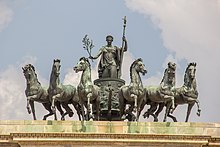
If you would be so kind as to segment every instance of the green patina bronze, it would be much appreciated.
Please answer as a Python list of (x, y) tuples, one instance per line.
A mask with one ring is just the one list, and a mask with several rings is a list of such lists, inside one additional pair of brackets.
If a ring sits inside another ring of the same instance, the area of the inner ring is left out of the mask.
[[(74, 69), (76, 73), (80, 71), (82, 71), (81, 79), (79, 85), (77, 86), (77, 90), (79, 97), (80, 103), (82, 107), (82, 112), (83, 120), (90, 120), (91, 117), (92, 119), (90, 104), (92, 104), (93, 108), (97, 109), (96, 110), (95, 120), (99, 120), (99, 102), (100, 104), (99, 97), (100, 89), (98, 86), (94, 85), (91, 79), (91, 66), (87, 58), (83, 57), (82, 57), (74, 68)], [(87, 109), (86, 119), (84, 118), (85, 114), (84, 107)]]
[[(27, 109), (29, 114), (32, 112), (34, 120), (36, 120), (35, 109), (34, 105), (34, 101), (41, 103), (48, 112), (49, 110), (49, 114), (45, 115), (43, 118), (43, 120), (46, 120), (48, 116), (50, 116), (54, 114), (52, 111), (48, 93), (47, 90), (47, 88), (41, 86), (40, 82), (38, 80), (36, 72), (35, 74), (35, 69), (33, 65), (32, 64), (28, 64), (23, 67), (22, 66), (23, 71), (26, 81), (27, 85), (26, 87), (25, 94), (27, 98)], [(57, 120), (56, 114), (55, 113), (54, 119)], [(61, 113), (63, 113), (62, 109), (60, 112)], [(31, 110), (30, 108), (31, 105)]]
[(122, 65), (121, 66), (122, 60), (122, 55), (126, 50), (127, 52), (127, 42), (124, 36), (123, 38), (123, 42), (125, 42), (125, 46), (122, 48), (117, 47), (112, 45), (113, 40), (113, 36), (109, 35), (106, 37), (107, 45), (103, 46), (99, 51), (94, 57), (92, 56), (88, 57), (91, 59), (96, 59), (99, 57), (100, 57), (100, 61), (98, 67), (99, 78), (120, 78), (119, 71), (120, 70)]
[[(55, 59), (53, 62), (51, 74), (50, 79), (50, 84), (48, 90), (49, 97), (52, 104), (52, 109), (55, 114), (55, 107), (57, 102), (61, 104), (62, 106), (66, 111), (62, 116), (61, 119), (64, 120), (65, 115), (69, 114), (69, 118), (73, 116), (73, 112), (71, 108), (67, 105), (70, 104), (72, 104), (76, 110), (80, 121), (81, 119), (81, 105), (79, 104), (79, 100), (76, 88), (74, 86), (70, 85), (63, 85), (60, 81), (59, 74), (60, 76), (60, 67), (61, 67), (59, 59)], [(57, 109), (62, 109), (58, 107), (57, 107)]]
[[(175, 105), (175, 110), (178, 105), (187, 104), (188, 104), (187, 114), (186, 117), (185, 122), (188, 122), (189, 116), (191, 112), (191, 110), (195, 103), (197, 104), (197, 115), (200, 116), (200, 114), (201, 110), (199, 105), (198, 94), (196, 80), (195, 76), (196, 70), (196, 63), (195, 63), (191, 62), (193, 63), (189, 63), (185, 71), (184, 79), (184, 83), (183, 86), (180, 87), (173, 90), (174, 91)], [(177, 118), (170, 114), (168, 116), (173, 119), (174, 122), (177, 122)], [(158, 112), (157, 112), (158, 114), (160, 113)]]
[[(167, 116), (171, 118), (174, 122), (178, 122), (177, 121), (176, 117), (172, 115), (173, 111), (175, 110), (178, 105), (187, 104), (188, 104), (187, 115), (185, 121), (188, 122), (189, 116), (191, 112), (191, 110), (195, 103), (197, 104), (197, 115), (200, 116), (201, 109), (200, 109), (198, 97), (198, 93), (197, 88), (195, 75), (196, 69), (196, 63), (189, 63), (186, 69), (184, 77), (184, 85), (178, 88), (172, 88), (172, 92), (174, 93), (174, 101), (175, 105), (173, 110), (170, 109), (168, 112)], [(161, 111), (162, 111), (164, 106), (168, 106), (164, 104), (166, 103), (160, 103), (157, 111), (156, 110), (158, 103), (154, 103), (150, 106), (153, 106), (143, 115), (146, 117), (150, 115), (154, 116), (156, 121), (158, 121), (157, 118), (157, 117)], [(154, 115), (155, 110), (156, 112)], [(167, 108), (166, 109), (167, 111)]]
[[(121, 48), (112, 45), (113, 40), (113, 36), (110, 35), (106, 36), (107, 45), (104, 46), (100, 48), (99, 52), (94, 56), (91, 55), (91, 48), (93, 47), (93, 43), (89, 43), (90, 45), (90, 51), (88, 51), (90, 59), (96, 59), (99, 57), (101, 58), (99, 64), (98, 68), (99, 78), (120, 78), (121, 76), (121, 70), (123, 59), (124, 52), (128, 51), (127, 50), (127, 41), (125, 36), (126, 20), (126, 15), (123, 20), (124, 20), (123, 31), (122, 43), (122, 47)], [(89, 42), (88, 40), (87, 38), (87, 42)], [(88, 50), (88, 46), (87, 49)]]
[[(124, 118), (126, 114), (132, 115), (132, 111), (134, 111), (135, 114), (136, 112), (136, 118), (134, 118), (137, 122), (140, 112), (140, 108), (145, 97), (145, 93), (140, 74), (141, 72), (144, 76), (147, 72), (147, 71), (143, 62), (142, 59), (139, 58), (132, 63), (130, 67), (130, 80), (131, 78), (130, 84), (125, 86), (121, 87), (118, 93), (118, 95), (120, 102), (120, 111), (122, 119)], [(130, 104), (130, 108), (126, 111), (126, 105), (129, 104)]]
[[(87, 120), (119, 121), (123, 121), (126, 119), (129, 121), (138, 121), (141, 112), (147, 103), (151, 107), (142, 115), (148, 118), (151, 114), (154, 118), (154, 121), (158, 121), (158, 116), (165, 105), (166, 107), (165, 113), (163, 121), (167, 121), (167, 117), (171, 117), (175, 121), (177, 121), (175, 117), (171, 115), (177, 106), (181, 104), (188, 104), (188, 109), (186, 119), (187, 122), (192, 108), (195, 103), (197, 104), (198, 110), (197, 114), (200, 115), (199, 101), (197, 100), (198, 94), (196, 87), (196, 81), (195, 77), (196, 65), (195, 63), (190, 63), (187, 68), (185, 73), (183, 86), (179, 88), (175, 88), (175, 81), (176, 64), (171, 62), (168, 63), (168, 67), (165, 69), (163, 77), (159, 86), (143, 86), (140, 73), (144, 74), (147, 73), (145, 66), (141, 58), (138, 59), (133, 62), (130, 67), (130, 78), (131, 80), (129, 85), (125, 85), (125, 81), (121, 77), (121, 68), (122, 68), (124, 52), (128, 51), (126, 36), (125, 38), (126, 16), (124, 19), (122, 43), (122, 47), (117, 47), (112, 44), (113, 40), (113, 36), (109, 35), (106, 38), (107, 44), (100, 48), (98, 53), (93, 57), (91, 53), (93, 46), (94, 48), (93, 41), (89, 39), (87, 34), (83, 39), (83, 48), (88, 52), (89, 56), (88, 58), (82, 57), (74, 68), (75, 72), (82, 72), (80, 81), (77, 88), (71, 85), (63, 85), (60, 81), (60, 60), (58, 59), (54, 60), (50, 77), (50, 82), (48, 90), (42, 88), (37, 78), (34, 68), (31, 64), (26, 65), (23, 69), (24, 74), (27, 81), (27, 87), (25, 92), (27, 97), (27, 108), (29, 113), (33, 112), (34, 119), (36, 119), (34, 107), (34, 101), (41, 102), (49, 112), (49, 114), (45, 115), (44, 119), (53, 114), (55, 114), (55, 119), (57, 119), (55, 112), (57, 108), (60, 112), (62, 121), (67, 113), (71, 118), (73, 115), (73, 111), (68, 104), (72, 104), (76, 110), (80, 121), (82, 119), (82, 130), (89, 129), (85, 127), (84, 120), (89, 121)], [(100, 58), (98, 65), (98, 79), (92, 81), (91, 76), (91, 66), (89, 60), (97, 59)], [(65, 114), (62, 110), (61, 106), (66, 110)], [(133, 125), (129, 128), (133, 133)]]
[[(149, 86), (145, 87), (146, 97), (146, 103), (150, 104), (151, 106), (151, 107), (146, 113), (145, 111), (144, 117), (148, 116), (152, 114), (153, 115), (153, 113), (156, 109), (159, 103), (160, 103), (167, 106), (165, 111), (165, 115), (163, 121), (166, 121), (168, 113), (174, 109), (174, 94), (173, 90), (175, 87), (175, 76), (176, 64), (171, 62), (168, 63), (168, 68), (165, 69), (163, 78), (159, 86)], [(155, 117), (155, 121), (158, 121), (157, 116), (154, 116)]]

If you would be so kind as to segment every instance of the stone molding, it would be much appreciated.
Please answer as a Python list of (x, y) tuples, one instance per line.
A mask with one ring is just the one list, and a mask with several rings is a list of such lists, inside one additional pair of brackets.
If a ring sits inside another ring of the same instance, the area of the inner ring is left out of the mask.
[(202, 147), (200, 146), (207, 147), (209, 146), (214, 147), (220, 146), (220, 124), (216, 123), (170, 123), (132, 122), (84, 122), (85, 130), (81, 130), (82, 126), (82, 123), (78, 121), (0, 121), (0, 147), (16, 147), (20, 145), (22, 147), (46, 147), (44, 146), (53, 147), (60, 147), (60, 145), (71, 147), (78, 146), (131, 146), (170, 147)]

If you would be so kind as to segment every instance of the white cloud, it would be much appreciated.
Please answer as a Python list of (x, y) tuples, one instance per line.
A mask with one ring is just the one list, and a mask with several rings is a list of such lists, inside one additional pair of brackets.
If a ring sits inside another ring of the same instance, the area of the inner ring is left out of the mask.
[(3, 104), (0, 109), (1, 112), (4, 112), (0, 114), (0, 118), (3, 119), (12, 119), (13, 117), (17, 118), (18, 117), (17, 115), (19, 111), (23, 111), (21, 109), (22, 105), (23, 107), (22, 103), (25, 99), (24, 93), (22, 93), (23, 90), (21, 89), (24, 89), (24, 84), (20, 84), (23, 82), (22, 75), (22, 74), (18, 72), (18, 68), (17, 70), (14, 66), (10, 66), (6, 71), (0, 73), (0, 98), (1, 104)]
[[(204, 0), (185, 1), (167, 0), (125, 0), (126, 4), (131, 10), (136, 11), (146, 16), (151, 19), (154, 24), (161, 30), (161, 35), (163, 40), (164, 46), (173, 54), (174, 52), (175, 56), (174, 59), (180, 60), (185, 59), (189, 62), (193, 61), (197, 63), (197, 81), (199, 93), (199, 98), (201, 102), (202, 108), (202, 116), (199, 118), (193, 113), (190, 120), (195, 121), (219, 121), (218, 107), (220, 103), (218, 89), (220, 81), (220, 75), (219, 77), (220, 69), (219, 59), (220, 51), (220, 0), (214, 0), (210, 1)], [(185, 119), (181, 119), (182, 121)]]
[(128, 51), (124, 53), (124, 57), (122, 67), (122, 76), (121, 78), (126, 81), (126, 84), (129, 84), (130, 82), (130, 67), (132, 63), (135, 59), (135, 57)]
[[(27, 119), (32, 119), (32, 114), (28, 115), (26, 108), (26, 98), (25, 93), (26, 85), (26, 81), (23, 74), (22, 67), (29, 63), (34, 65), (35, 64), (37, 59), (35, 57), (27, 56), (21, 60), (21, 61), (14, 65), (10, 65), (6, 70), (2, 71), (0, 71), (0, 103), (2, 104), (0, 108), (0, 111), (4, 113), (0, 113), (0, 118), (5, 120), (12, 119), (22, 119), (20, 120)], [(43, 118), (43, 114), (47, 113), (45, 109), (45, 112), (42, 105), (38, 103), (35, 103), (35, 107), (36, 113), (38, 119), (42, 119)], [(44, 80), (42, 81), (47, 81), (47, 80), (43, 78), (38, 74), (38, 78)]]
[(1, 0), (0, 1), (0, 32), (6, 27), (7, 27), (10, 22), (12, 21), (13, 15), (13, 10), (8, 6), (7, 1)]

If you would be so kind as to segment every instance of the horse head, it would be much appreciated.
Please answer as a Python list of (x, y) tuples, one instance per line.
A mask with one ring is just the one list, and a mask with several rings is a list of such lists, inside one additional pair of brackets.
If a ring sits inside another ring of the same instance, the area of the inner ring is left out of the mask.
[(160, 86), (163, 82), (164, 85), (169, 85), (173, 87), (174, 85), (175, 87), (175, 78), (176, 64), (172, 62), (169, 62), (167, 65), (169, 66), (165, 69), (164, 74), (164, 75), (160, 84)]
[(89, 60), (87, 58), (83, 57), (81, 57), (79, 61), (75, 67), (73, 69), (77, 74), (79, 71), (83, 71), (87, 69), (87, 68), (91, 66)]
[[(133, 69), (135, 69), (138, 73), (142, 73), (144, 76), (147, 72), (147, 69), (146, 71), (145, 66), (142, 59), (140, 58), (138, 59), (137, 59), (133, 62), (131, 66), (130, 71)], [(130, 73), (132, 73), (131, 71)]]
[(54, 74), (57, 78), (60, 74), (60, 69), (61, 65), (60, 64), (60, 60), (58, 59), (54, 59), (52, 69), (53, 76)]
[(189, 77), (189, 78), (194, 79), (195, 77), (196, 67), (196, 63), (189, 63), (188, 67), (187, 68), (187, 73)]
[(37, 75), (36, 75), (34, 66), (32, 64), (28, 64), (23, 67), (22, 68), (24, 75), (27, 81), (27, 85), (28, 84), (32, 83), (30, 82), (37, 78)]
[(193, 86), (195, 90), (196, 83), (195, 82), (195, 77), (196, 67), (196, 63), (192, 62), (193, 63), (189, 63), (186, 69), (184, 79), (184, 84), (186, 87), (190, 87)]

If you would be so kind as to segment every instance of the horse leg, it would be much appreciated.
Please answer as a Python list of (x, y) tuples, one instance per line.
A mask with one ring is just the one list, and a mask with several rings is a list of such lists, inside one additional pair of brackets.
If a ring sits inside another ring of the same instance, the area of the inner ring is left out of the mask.
[(156, 112), (157, 104), (156, 102), (151, 102), (150, 105), (150, 107), (143, 115), (144, 118), (149, 118), (150, 114), (151, 115), (155, 110)]
[(145, 112), (143, 116), (145, 119), (147, 117), (148, 119), (150, 115), (153, 116), (154, 120), (154, 122), (158, 122), (158, 118), (157, 117), (154, 113), (156, 110), (158, 105), (159, 104), (155, 102), (151, 102), (151, 104), (149, 105), (151, 105), (149, 109), (147, 109), (149, 110)]
[(144, 111), (143, 117), (145, 118), (149, 118), (150, 112), (152, 108), (152, 104), (149, 109), (145, 112)]
[(139, 119), (140, 114), (141, 112), (141, 108), (143, 101), (143, 97), (141, 97), (138, 104), (137, 108), (137, 112), (136, 121), (140, 120)]
[(27, 104), (26, 107), (29, 115), (31, 113), (30, 104), (30, 97), (27, 97)]
[(191, 103), (189, 104), (188, 105), (187, 114), (185, 122), (188, 122), (189, 116), (191, 112), (191, 110), (195, 103)]
[[(61, 105), (59, 101), (57, 101), (56, 100), (55, 105), (57, 109), (60, 113), (61, 117), (63, 117), (61, 116), (65, 113), (64, 112), (61, 107)], [(56, 121), (57, 119), (56, 112), (54, 113), (55, 119)], [(65, 118), (64, 117), (64, 119), (65, 119)]]
[(156, 117), (158, 118), (159, 115), (162, 111), (165, 105), (165, 103), (159, 103), (159, 107), (155, 114)]
[(64, 102), (60, 104), (62, 105), (62, 106), (66, 111), (67, 112), (63, 114), (61, 118), (61, 120), (64, 120), (65, 115), (68, 114), (70, 118), (71, 117), (72, 117), (74, 113), (73, 113), (72, 109), (68, 106), (68, 103)]
[(119, 102), (120, 116), (121, 120), (124, 120), (125, 116), (124, 117), (125, 107), (124, 98), (122, 94), (122, 90), (121, 90), (118, 92)]
[(137, 95), (131, 94), (131, 96), (134, 100), (134, 109), (133, 110), (135, 114), (137, 110)]
[(174, 107), (171, 111), (170, 109), (170, 113), (172, 114), (174, 112), (178, 105), (176, 103)]
[(82, 120), (84, 121), (86, 119), (85, 116), (85, 108), (84, 107), (85, 105), (83, 101), (81, 101), (80, 104), (82, 109), (81, 114), (82, 112)]
[(177, 121), (176, 117), (175, 117), (169, 113), (168, 114), (167, 116), (171, 118), (174, 122), (178, 122)]
[(34, 105), (34, 101), (30, 101), (31, 110), (33, 115), (34, 120), (36, 120), (35, 109)]
[(54, 120), (58, 120), (57, 119), (56, 111), (55, 113), (52, 111), (54, 115)]
[(196, 102), (198, 110), (197, 108), (197, 115), (200, 116), (201, 111), (199, 103), (199, 100), (194, 101)]
[(172, 110), (171, 106), (172, 108), (172, 101), (168, 101), (166, 108), (164, 117), (163, 122), (166, 122), (167, 117), (170, 111), (171, 108)]
[(144, 100), (143, 101), (140, 107), (140, 112), (138, 117), (140, 117), (140, 115), (142, 111), (143, 110), (146, 103)]
[(76, 102), (72, 101), (74, 102), (72, 104), (77, 112), (78, 117), (81, 122), (81, 110), (82, 112), (80, 104)]
[(52, 100), (51, 104), (53, 105), (51, 105), (53, 113), (56, 113), (55, 102), (56, 97), (54, 96), (52, 96)]
[(52, 115), (53, 115), (53, 114), (50, 103), (42, 103), (42, 105), (43, 105), (45, 109), (49, 111), (49, 113), (43, 117), (43, 120), (46, 120), (47, 118), (48, 117)]
[[(176, 116), (175, 118), (174, 116), (169, 113), (171, 113), (170, 110), (167, 116), (171, 118), (173, 121), (173, 122), (177, 122)], [(173, 112), (177, 107), (179, 105), (175, 104), (175, 106), (172, 112), (173, 114)]]
[(127, 120), (128, 118), (128, 121), (135, 121), (136, 119), (136, 117), (132, 112), (134, 108), (134, 105), (133, 105), (129, 106), (130, 107), (126, 110), (125, 114), (127, 114), (126, 117)]
[(88, 121), (89, 119), (90, 121), (91, 116), (90, 118), (91, 114), (90, 102), (91, 104), (90, 100), (91, 102), (92, 93), (89, 93), (87, 96), (88, 100), (87, 98), (87, 116), (86, 116)]
[(157, 110), (158, 103), (157, 105), (157, 103), (153, 103), (156, 105), (153, 105), (151, 112), (149, 113), (152, 117), (153, 115), (154, 121), (154, 122), (158, 122), (158, 116), (153, 113)]
[(100, 109), (99, 111), (100, 107), (100, 101), (98, 96), (96, 99), (96, 109), (97, 121), (99, 121), (100, 117)]

